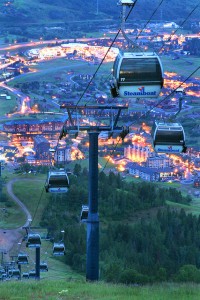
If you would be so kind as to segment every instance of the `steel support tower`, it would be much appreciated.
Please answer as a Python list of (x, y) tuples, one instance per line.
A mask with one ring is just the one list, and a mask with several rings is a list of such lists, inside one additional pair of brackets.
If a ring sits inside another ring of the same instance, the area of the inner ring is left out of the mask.
[[(63, 109), (67, 109), (68, 119), (64, 125), (61, 131), (59, 139), (61, 139), (67, 135), (67, 134), (74, 133), (76, 137), (79, 131), (86, 131), (89, 135), (89, 209), (87, 223), (87, 250), (86, 257), (87, 255), (86, 266), (86, 281), (98, 281), (99, 277), (99, 226), (98, 203), (98, 136), (101, 131), (108, 131), (111, 137), (113, 133), (118, 133), (123, 140), (127, 133), (128, 135), (129, 129), (124, 126), (117, 126), (117, 124), (121, 111), (129, 107), (113, 106), (72, 106), (62, 105), (61, 108)], [(110, 125), (87, 125), (81, 124), (79, 111), (83, 112), (85, 110), (90, 110), (88, 109), (98, 110), (100, 116), (102, 110), (106, 110), (110, 112)], [(74, 112), (77, 117), (74, 122), (73, 116)]]

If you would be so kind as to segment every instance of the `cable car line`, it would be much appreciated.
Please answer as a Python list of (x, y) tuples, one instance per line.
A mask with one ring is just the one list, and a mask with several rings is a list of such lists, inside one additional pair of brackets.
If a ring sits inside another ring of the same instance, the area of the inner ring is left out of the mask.
[[(197, 8), (200, 4), (200, 1), (199, 4), (196, 5), (180, 25), (180, 27), (184, 25), (184, 24), (188, 19), (191, 15)], [(135, 42), (138, 38), (147, 25), (150, 21), (153, 16), (157, 10), (158, 8), (153, 12), (153, 14), (152, 15), (147, 22), (143, 28), (136, 37), (134, 41), (132, 42)], [(179, 29), (178, 27), (174, 32), (173, 30), (170, 36), (167, 41), (170, 41), (173, 35), (175, 35), (175, 34)], [(108, 78), (113, 74), (111, 72), (108, 77), (107, 75), (106, 81), (105, 79), (104, 83), (107, 82)], [(165, 46), (160, 46), (162, 47), (156, 52), (160, 52), (164, 47)], [(155, 35), (149, 40), (151, 41), (157, 36)], [(162, 3), (162, 0), (159, 5), (159, 7)], [(163, 45), (164, 45), (165, 41), (163, 41)]]
[[(121, 28), (120, 28), (114, 38), (112, 42), (104, 56), (96, 70), (86, 87), (76, 104), (76, 108), (80, 102), (85, 94), (89, 87), (96, 75), (106, 57), (108, 53), (112, 47), (118, 36), (121, 30)], [(134, 6), (132, 6), (125, 19), (126, 20), (127, 20), (132, 11), (133, 7)], [(59, 137), (57, 142), (56, 149), (57, 150), (60, 139)], [(65, 124), (65, 123), (64, 121), (63, 126), (61, 130), (62, 131)], [(90, 101), (86, 102), (85, 107), (89, 103), (89, 102)], [(135, 5), (137, 2), (137, 0), (135, 0)]]
[[(110, 91), (113, 98), (117, 97), (128, 98), (126, 97), (149, 98), (159, 97), (158, 96), (163, 85), (164, 75), (162, 65), (160, 60), (157, 54), (153, 52), (145, 52), (127, 36), (124, 29), (125, 25), (125, 21), (126, 3), (123, 5), (122, 16), (122, 21), (121, 26), (123, 35), (129, 46), (129, 48), (131, 44), (132, 49), (127, 51), (120, 51), (115, 60), (113, 66), (112, 79), (110, 85)], [(136, 49), (140, 49), (140, 53), (136, 53)], [(164, 0), (162, 0), (160, 4), (161, 5)]]
[[(120, 30), (119, 30), (116, 36), (108, 50), (106, 54), (102, 60), (102, 61), (96, 71), (89, 83), (84, 92), (81, 96), (76, 105), (78, 105), (78, 104), (81, 100), (85, 93), (87, 89), (91, 83), (100, 67), (104, 60), (107, 54), (115, 41), (117, 37), (120, 32)], [(42, 193), (38, 202), (35, 213), (34, 214), (33, 220), (35, 218), (40, 202), (42, 197), (43, 191), (42, 189)], [(153, 107), (149, 112), (145, 113), (145, 115), (149, 113), (152, 109), (158, 105), (168, 97), (171, 95), (171, 94), (169, 95), (158, 103), (158, 104)], [(185, 23), (188, 18), (192, 13), (199, 5), (199, 3), (191, 12), (188, 16), (187, 19), (185, 19), (183, 23)], [(161, 1), (159, 5), (159, 6), (161, 5), (163, 1)], [(152, 16), (154, 15), (157, 10), (156, 9)], [(117, 146), (119, 142), (118, 142), (115, 148), (115, 150)], [(184, 81), (185, 82), (191, 75)], [(194, 73), (197, 71), (195, 70), (193, 73)], [(105, 165), (104, 169), (106, 167)], [(131, 10), (129, 13), (130, 14)], [(128, 18), (129, 14), (127, 17)], [(149, 20), (147, 23), (148, 24)], [(58, 144), (57, 145), (58, 147)]]
[(161, 0), (161, 1), (150, 17), (149, 19), (144, 26), (140, 31), (138, 35), (136, 37), (134, 41), (138, 41), (137, 40), (143, 31), (147, 26), (153, 17), (160, 7), (165, 0)]
[[(82, 98), (92, 81), (101, 65), (106, 56), (108, 52), (112, 46), (114, 42), (120, 31), (121, 30), (119, 30), (115, 38), (109, 48), (102, 61), (92, 78), (88, 84), (85, 90), (78, 101), (76, 105), (77, 106), (79, 102), (80, 102)], [(151, 19), (156, 12), (163, 2), (165, 0), (162, 0), (159, 4), (155, 11), (153, 13), (151, 17)], [(163, 82), (163, 78), (159, 79), (160, 81), (160, 87), (162, 87)], [(149, 23), (150, 19), (147, 21), (147, 25)], [(154, 57), (158, 60), (160, 58), (156, 57)], [(150, 92), (148, 93), (141, 93), (144, 94), (149, 94)], [(89, 101), (84, 105), (86, 106)], [(116, 95), (114, 90), (114, 93), (117, 97), (117, 93)], [(130, 15), (131, 10), (129, 13)], [(127, 15), (126, 20), (128, 17)], [(160, 61), (159, 64), (161, 65)], [(124, 27), (122, 26), (121, 26), (122, 28)], [(115, 90), (115, 89), (116, 88), (112, 89)], [(142, 96), (144, 96), (143, 94)]]
[[(77, 107), (79, 103), (83, 97), (89, 87), (91, 83), (95, 77), (97, 73), (104, 61), (108, 53), (112, 47), (118, 36), (121, 30), (121, 28), (120, 28), (112, 41), (112, 42), (105, 54), (96, 70), (89, 82), (79, 99), (76, 104)], [(126, 20), (127, 20), (132, 11), (133, 7), (132, 6), (126, 18)], [(137, 0), (135, 2), (136, 5)]]
[(34, 218), (35, 220), (36, 214), (37, 212), (42, 198), (44, 190), (44, 187), (43, 187), (41, 192), (40, 197), (37, 204), (33, 217), (31, 223), (33, 223)]
[[(108, 52), (112, 46), (115, 40), (114, 40), (112, 44), (108, 50), (102, 61), (94, 74), (87, 87), (83, 94), (81, 96), (76, 105), (78, 106), (78, 104), (81, 100), (85, 93), (87, 89), (88, 88), (99, 69), (105, 58)], [(35, 213), (34, 214), (33, 220), (35, 218), (37, 211), (42, 197), (42, 193), (41, 196), (38, 202)], [(164, 99), (159, 102), (159, 104), (166, 99), (166, 98), (170, 96), (171, 94), (169, 95)], [(191, 16), (191, 13), (200, 5), (195, 6), (197, 7), (190, 13)], [(119, 29), (119, 31), (115, 38), (116, 39), (120, 31)], [(115, 150), (119, 142), (118, 140), (116, 147), (115, 146)], [(193, 75), (190, 75), (184, 82), (190, 77)], [(155, 108), (158, 104), (154, 106)], [(149, 112), (151, 112), (152, 108)], [(148, 112), (146, 113), (144, 114), (146, 115)], [(104, 170), (106, 166), (107, 165), (105, 165)], [(197, 71), (192, 72), (194, 73)], [(186, 21), (185, 19), (184, 23)], [(199, 66), (198, 70), (200, 68)], [(181, 83), (180, 87), (182, 85)], [(42, 192), (43, 194), (43, 189)], [(163, 2), (162, 0), (161, 2)], [(161, 6), (161, 3), (160, 4)], [(120, 141), (120, 138), (119, 139)]]
[[(156, 104), (149, 110), (143, 114), (141, 115), (139, 119), (140, 119), (145, 116), (147, 116), (147, 114), (150, 114), (152, 110), (158, 106), (158, 105), (164, 101), (174, 93), (177, 89), (181, 87), (183, 83), (184, 83), (197, 72), (200, 68), (200, 66), (199, 66), (177, 87), (168, 95), (163, 99)], [(120, 136), (114, 148), (111, 153), (109, 158), (107, 160), (102, 170), (102, 172), (104, 171), (109, 161), (111, 156), (112, 156), (116, 149), (121, 139)], [(132, 123), (127, 126), (131, 126), (135, 124), (135, 122), (132, 122)]]
[[(143, 115), (146, 115), (151, 112), (152, 109), (157, 106), (166, 99), (170, 96), (171, 96), (172, 93), (171, 93), (163, 99), (157, 104), (148, 112)], [(183, 25), (189, 17), (193, 12), (199, 5), (199, 4), (195, 6), (195, 7), (190, 13), (187, 17), (182, 23)], [(86, 89), (77, 103), (78, 104), (82, 98), (85, 92), (89, 86), (94, 77), (94, 75), (92, 79), (89, 83)], [(161, 1), (159, 5), (152, 15), (151, 18), (155, 14), (157, 10), (163, 2), (165, 0)], [(182, 83), (181, 83), (179, 87), (189, 78), (200, 68), (198, 68)], [(119, 30), (113, 42), (110, 47), (111, 47), (117, 37), (120, 32), (120, 30)], [(115, 150), (119, 142), (118, 140), (118, 142), (114, 150)], [(96, 72), (97, 72), (99, 68), (98, 68)], [(108, 162), (109, 161), (107, 161), (106, 166)], [(149, 22), (148, 20), (147, 25)], [(174, 32), (173, 33), (174, 35)], [(96, 73), (95, 74), (96, 76)]]
[[(142, 49), (140, 48), (142, 47), (136, 46), (135, 42), (139, 37), (140, 35), (146, 27), (151, 20), (152, 18), (159, 8), (164, 1), (165, 0), (162, 0), (158, 6), (154, 11), (151, 16), (146, 23), (145, 26), (144, 26), (136, 37), (134, 41), (131, 40), (131, 38), (130, 40), (126, 34), (125, 33), (123, 28), (122, 32), (122, 33), (124, 37), (127, 41), (127, 38), (129, 42), (136, 48)], [(104, 83), (105, 83), (112, 74), (111, 72), (108, 77), (106, 79)], [(125, 23), (123, 20), (121, 28), (125, 27), (124, 26), (125, 24), (123, 23)], [(126, 17), (125, 21), (127, 19)], [(144, 50), (140, 51), (143, 52), (143, 51)]]

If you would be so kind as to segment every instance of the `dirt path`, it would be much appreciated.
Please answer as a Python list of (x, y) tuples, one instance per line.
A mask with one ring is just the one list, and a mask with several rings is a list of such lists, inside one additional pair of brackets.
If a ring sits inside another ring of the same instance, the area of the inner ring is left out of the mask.
[(28, 181), (32, 179), (13, 179), (6, 184), (7, 191), (10, 196), (12, 199), (21, 209), (25, 213), (26, 217), (26, 223), (21, 226), (17, 228), (13, 229), (0, 229), (0, 253), (4, 253), (2, 255), (6, 261), (10, 261), (9, 253), (13, 247), (17, 245), (19, 241), (21, 241), (22, 238), (25, 233), (24, 229), (21, 228), (29, 225), (29, 221), (30, 219), (31, 221), (32, 217), (26, 206), (20, 201), (18, 197), (15, 196), (12, 189), (12, 185), (17, 181), (26, 180)]
[(29, 225), (29, 220), (32, 220), (32, 217), (26, 206), (20, 201), (18, 197), (15, 196), (12, 190), (12, 186), (15, 182), (23, 180), (28, 181), (32, 180), (30, 179), (14, 179), (10, 181), (9, 181), (6, 186), (7, 187), (7, 191), (10, 196), (14, 201), (24, 212), (26, 216), (26, 220), (25, 224), (20, 227), (21, 229), (24, 225), (24, 227)]

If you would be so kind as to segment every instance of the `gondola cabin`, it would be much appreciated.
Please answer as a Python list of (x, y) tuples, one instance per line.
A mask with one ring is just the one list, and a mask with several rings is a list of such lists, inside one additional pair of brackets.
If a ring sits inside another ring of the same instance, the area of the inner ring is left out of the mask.
[(28, 255), (24, 253), (19, 253), (18, 256), (17, 260), (17, 264), (21, 265), (28, 264)]
[(0, 274), (1, 274), (5, 273), (5, 269), (3, 268), (0, 269)]
[(6, 273), (3, 273), (1, 276), (1, 280), (3, 281), (7, 279), (8, 277)]
[(19, 279), (20, 277), (20, 270), (18, 269), (12, 269), (8, 271), (9, 277)]
[(31, 270), (30, 272), (29, 270), (29, 279), (35, 279), (36, 277), (36, 271), (35, 270)]
[(68, 192), (69, 186), (69, 179), (67, 173), (64, 171), (49, 171), (47, 179), (47, 182), (45, 186), (46, 192), (55, 193), (64, 193)]
[(156, 152), (161, 153), (171, 154), (173, 153), (177, 154), (182, 152), (185, 153), (187, 149), (186, 145), (185, 144), (185, 135), (184, 130), (181, 124), (179, 123), (172, 123), (156, 122), (155, 120), (152, 130), (153, 145)]
[(39, 248), (41, 245), (41, 238), (39, 234), (29, 233), (27, 239), (26, 247), (31, 248)]
[(82, 223), (87, 222), (88, 217), (89, 209), (88, 205), (82, 205), (81, 216), (80, 218)]
[(22, 278), (25, 279), (29, 279), (29, 273), (27, 272), (23, 272), (22, 274)]
[(65, 247), (64, 243), (54, 243), (53, 248), (53, 255), (56, 256), (61, 256), (65, 255)]
[(40, 264), (40, 271), (43, 272), (48, 272), (48, 267), (47, 263), (43, 262), (41, 263)]
[(111, 93), (113, 97), (138, 98), (154, 98), (158, 97), (160, 92), (163, 85), (164, 78), (162, 65), (160, 59), (157, 54), (149, 52), (150, 53), (144, 52), (139, 53), (135, 52), (119, 52), (115, 60), (113, 67), (113, 80), (111, 84)]

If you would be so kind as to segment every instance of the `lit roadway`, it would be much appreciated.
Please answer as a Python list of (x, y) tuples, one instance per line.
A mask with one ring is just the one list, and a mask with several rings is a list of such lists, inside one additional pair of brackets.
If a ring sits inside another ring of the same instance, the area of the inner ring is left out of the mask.
[[(75, 39), (74, 38), (68, 39), (55, 39), (57, 38), (50, 40), (43, 40), (42, 38), (38, 41), (34, 41), (23, 43), (16, 44), (12, 45), (11, 44), (3, 46), (0, 47), (0, 51), (11, 50), (9, 51), (19, 49), (25, 47), (31, 47), (40, 46), (46, 44), (54, 43), (55, 44), (57, 43), (74, 42)], [(75, 40), (78, 42), (87, 42), (97, 40), (97, 39), (100, 40), (110, 39), (110, 37), (104, 36), (103, 37), (89, 38), (79, 38)], [(187, 34), (183, 36), (186, 38), (199, 38), (200, 36), (200, 34), (196, 33), (198, 34)], [(140, 35), (140, 38), (147, 37), (146, 35)], [(113, 32), (113, 34), (116, 34), (118, 32)], [(166, 33), (166, 34), (170, 35), (167, 33)], [(176, 37), (178, 37), (177, 34)]]
[[(10, 87), (5, 84), (5, 82), (0, 82), (0, 87), (1, 87), (8, 90), (16, 96), (16, 98), (18, 106), (18, 111), (20, 111), (23, 104), (27, 98), (27, 95), (24, 94), (20, 91), (14, 88)], [(29, 110), (30, 108), (30, 102), (28, 101), (26, 101), (26, 105)]]
[[(74, 42), (74, 38), (72, 39), (63, 39), (57, 40), (59, 39), (47, 40), (43, 40), (31, 42), (17, 44), (11, 45), (11, 44), (0, 47), (0, 51), (11, 51), (22, 48), (27, 47), (34, 47), (43, 45), (48, 44), (52, 44), (61, 43), (70, 42), (70, 43)], [(109, 37), (101, 37), (103, 38), (97, 37), (99, 38), (80, 38), (75, 40), (78, 42), (84, 42), (93, 41), (98, 39), (99, 40), (104, 39), (102, 40), (109, 39)]]

